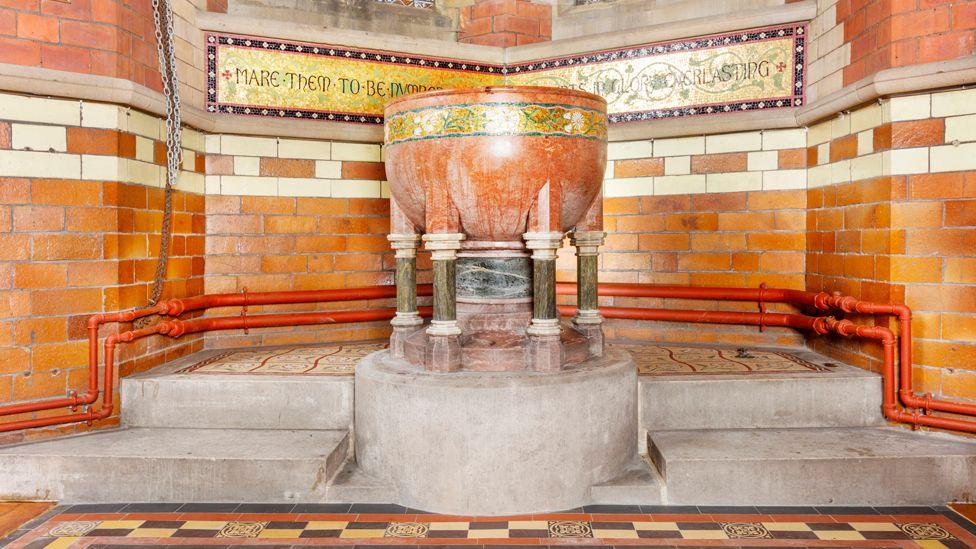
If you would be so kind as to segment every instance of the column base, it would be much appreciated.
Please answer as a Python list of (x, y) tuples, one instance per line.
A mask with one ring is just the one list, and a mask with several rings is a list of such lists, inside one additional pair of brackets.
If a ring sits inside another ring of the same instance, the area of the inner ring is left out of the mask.
[(527, 339), (525, 348), (527, 365), (529, 369), (538, 372), (557, 372), (563, 369), (563, 347), (561, 343), (560, 335), (556, 335), (529, 335)]
[(599, 357), (603, 355), (604, 351), (604, 335), (602, 329), (602, 323), (578, 323), (574, 318), (573, 327), (585, 337), (589, 345), (589, 352), (591, 357)]
[(424, 352), (425, 353), (424, 362), (426, 370), (436, 372), (455, 372), (461, 370), (461, 347), (458, 335), (433, 335), (428, 332), (428, 336)]

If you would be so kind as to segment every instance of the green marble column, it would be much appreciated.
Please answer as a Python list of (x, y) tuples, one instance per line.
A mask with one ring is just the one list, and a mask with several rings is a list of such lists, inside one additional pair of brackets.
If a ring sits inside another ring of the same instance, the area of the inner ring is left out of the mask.
[(437, 321), (456, 321), (456, 259), (433, 259), (433, 319)]
[(599, 315), (598, 292), (598, 249), (603, 243), (606, 233), (599, 231), (576, 231), (571, 236), (571, 244), (576, 247), (577, 263), (577, 313), (573, 321), (578, 324), (599, 324), (602, 320)]

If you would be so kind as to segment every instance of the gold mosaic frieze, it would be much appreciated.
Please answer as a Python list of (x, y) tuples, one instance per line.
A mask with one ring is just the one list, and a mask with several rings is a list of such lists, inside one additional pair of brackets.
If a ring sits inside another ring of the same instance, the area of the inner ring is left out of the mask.
[(417, 56), (395, 52), (367, 50), (217, 33), (207, 34), (207, 109), (214, 113), (308, 119), (373, 124), (383, 123), (383, 107), (391, 100), (406, 94), (439, 89), (459, 89), (503, 85), (530, 85), (569, 88), (595, 93), (608, 101), (608, 124), (634, 121), (794, 107), (804, 104), (807, 27), (799, 23), (573, 55), (508, 65), (495, 65), (463, 60)]
[(385, 125), (385, 140), (388, 145), (408, 141), (455, 137), (491, 135), (554, 136), (598, 139), (606, 139), (606, 116), (598, 111), (570, 105), (508, 102), (509, 103), (468, 104), (439, 106), (398, 113), (387, 119)]

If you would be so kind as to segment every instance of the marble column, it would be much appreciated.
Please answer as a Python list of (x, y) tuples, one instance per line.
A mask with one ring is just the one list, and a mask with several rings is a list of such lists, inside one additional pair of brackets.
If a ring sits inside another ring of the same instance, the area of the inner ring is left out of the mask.
[(396, 358), (404, 358), (404, 342), (408, 336), (418, 329), (423, 323), (417, 311), (416, 278), (416, 254), (421, 238), (419, 234), (399, 234), (395, 233), (387, 236), (395, 252), (396, 270), (395, 275), (397, 315), (390, 321), (393, 328), (390, 343), (391, 355)]
[(527, 349), (529, 367), (537, 371), (559, 371), (562, 366), (562, 347), (560, 343), (561, 332), (556, 304), (555, 279), (555, 267), (557, 252), (562, 243), (563, 232), (528, 232), (523, 235), (528, 249), (532, 250), (533, 270), (533, 317), (527, 331), (528, 338)]
[(459, 341), (461, 331), (456, 318), (456, 263), (457, 251), (465, 237), (462, 233), (429, 233), (422, 236), (426, 247), (431, 253), (433, 276), (433, 317), (426, 331), (428, 338), (425, 351), (425, 365), (428, 370), (446, 372), (459, 370), (461, 365), (461, 351)]
[(602, 318), (598, 310), (598, 254), (599, 246), (603, 245), (606, 233), (602, 231), (574, 231), (571, 235), (571, 244), (576, 247), (577, 265), (577, 303), (576, 314), (573, 319), (574, 326), (587, 337), (590, 344), (590, 353), (594, 356), (602, 356), (603, 350)]

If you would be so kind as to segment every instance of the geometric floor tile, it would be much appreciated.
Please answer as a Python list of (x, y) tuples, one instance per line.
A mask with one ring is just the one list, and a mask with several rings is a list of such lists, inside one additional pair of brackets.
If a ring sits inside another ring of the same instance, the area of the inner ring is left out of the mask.
[[(756, 349), (688, 346), (652, 344), (623, 344), (611, 343), (611, 347), (628, 351), (634, 358), (640, 375), (785, 373), (798, 372), (830, 372), (829, 368), (808, 361), (788, 352)], [(175, 372), (179, 374), (313, 375), (354, 375), (356, 365), (365, 355), (388, 347), (386, 342), (353, 343), (233, 350), (222, 352), (187, 366)]]
[(857, 508), (590, 506), (565, 512), (511, 517), (475, 517), (435, 515), (392, 505), (360, 504), (111, 504), (58, 506), (0, 541), (0, 546), (15, 548), (131, 547), (140, 546), (259, 546), (291, 547), (315, 545), (351, 546), (438, 545), (445, 549), (471, 549), (519, 545), (565, 549), (580, 545), (618, 546), (827, 547), (914, 547), (959, 549), (976, 546), (976, 525), (946, 507)]

